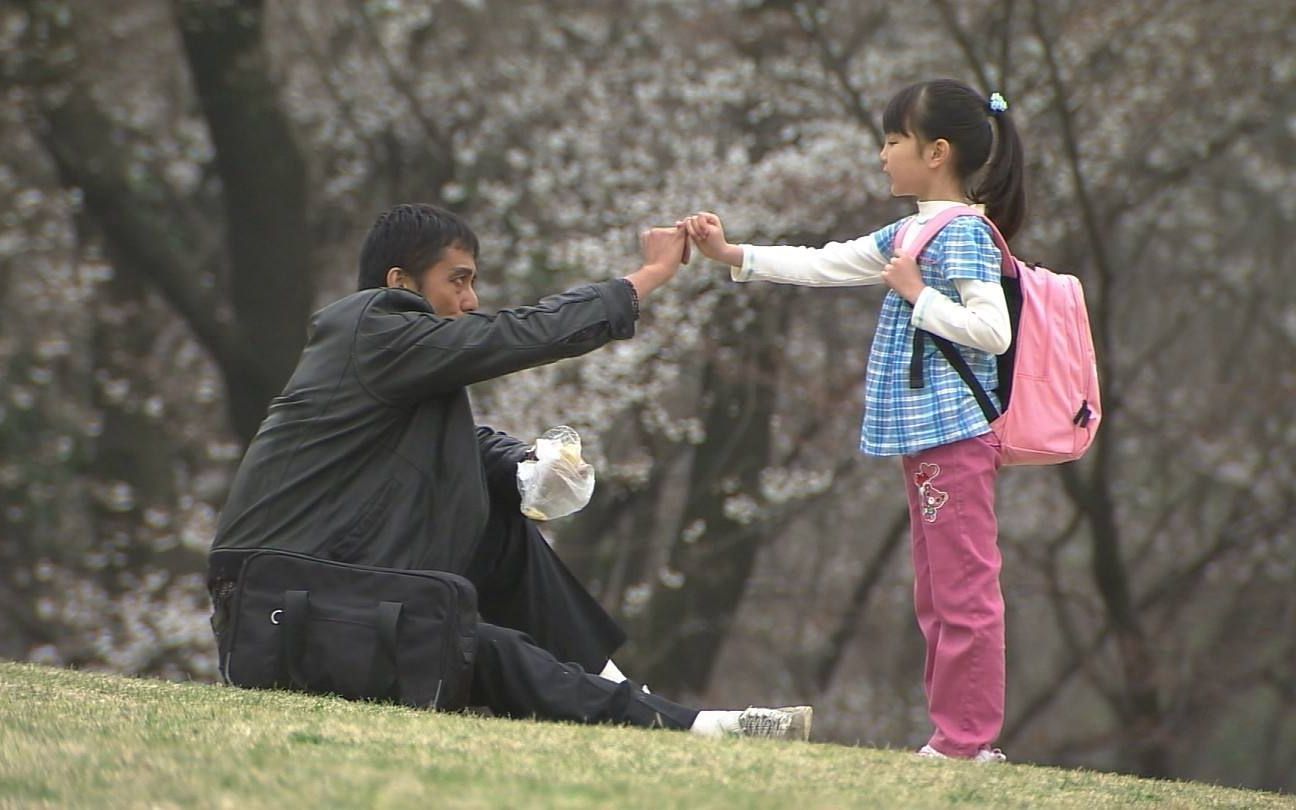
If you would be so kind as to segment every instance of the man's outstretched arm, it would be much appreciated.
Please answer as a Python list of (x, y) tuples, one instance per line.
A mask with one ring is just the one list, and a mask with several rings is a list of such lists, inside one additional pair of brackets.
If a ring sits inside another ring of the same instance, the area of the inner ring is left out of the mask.
[(658, 228), (644, 234), (644, 264), (623, 279), (580, 286), (545, 299), (534, 306), (502, 310), (492, 315), (472, 312), (456, 318), (440, 318), (430, 311), (418, 311), (386, 296), (409, 296), (408, 292), (393, 288), (372, 299), (355, 337), (356, 369), (367, 389), (389, 404), (402, 405), (453, 391), (471, 384), (591, 351), (612, 340), (633, 337), (638, 302), (677, 274), (685, 238), (682, 229)]

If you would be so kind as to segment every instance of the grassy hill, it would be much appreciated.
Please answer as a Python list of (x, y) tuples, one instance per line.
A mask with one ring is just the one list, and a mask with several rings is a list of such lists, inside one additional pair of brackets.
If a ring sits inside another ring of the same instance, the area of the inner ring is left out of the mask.
[(1074, 808), (1129, 807), (1296, 808), (1293, 797), (1215, 787), (1021, 765), (991, 766), (922, 760), (907, 752), (756, 740), (704, 740), (685, 733), (528, 722), (432, 713), (297, 695), (119, 677), (0, 662), (0, 807), (63, 806), (416, 808), (447, 807), (673, 808), (726, 807), (813, 810), (820, 808)]

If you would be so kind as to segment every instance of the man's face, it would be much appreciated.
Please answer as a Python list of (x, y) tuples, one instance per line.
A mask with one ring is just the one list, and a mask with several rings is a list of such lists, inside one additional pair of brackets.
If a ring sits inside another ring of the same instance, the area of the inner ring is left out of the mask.
[(412, 279), (408, 276), (403, 277), (402, 285), (422, 295), (431, 305), (435, 313), (440, 317), (453, 318), (478, 309), (478, 300), (474, 287), (477, 276), (476, 262), (472, 254), (456, 244), (446, 247), (439, 260)]

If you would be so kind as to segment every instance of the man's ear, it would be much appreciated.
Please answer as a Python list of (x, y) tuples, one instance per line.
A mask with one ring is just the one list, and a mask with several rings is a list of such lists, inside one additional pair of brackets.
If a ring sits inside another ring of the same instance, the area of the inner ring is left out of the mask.
[(385, 280), (387, 287), (404, 287), (403, 280), (406, 275), (402, 268), (396, 267), (392, 267), (388, 269)]

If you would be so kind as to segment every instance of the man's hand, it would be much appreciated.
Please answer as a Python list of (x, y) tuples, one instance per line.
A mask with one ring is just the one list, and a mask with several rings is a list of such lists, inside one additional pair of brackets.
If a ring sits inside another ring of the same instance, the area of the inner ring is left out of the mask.
[(642, 266), (625, 278), (633, 284), (640, 299), (674, 277), (686, 256), (688, 244), (685, 230), (682, 224), (674, 227), (659, 227), (646, 230), (639, 236), (643, 260)]
[(700, 212), (681, 220), (688, 234), (703, 255), (711, 259), (733, 266), (741, 266), (743, 262), (743, 255), (741, 247), (728, 243), (725, 236), (721, 219), (712, 212)]
[(885, 266), (881, 275), (882, 281), (890, 288), (911, 304), (915, 304), (919, 296), (925, 287), (920, 270), (915, 259), (911, 256), (898, 253)]

